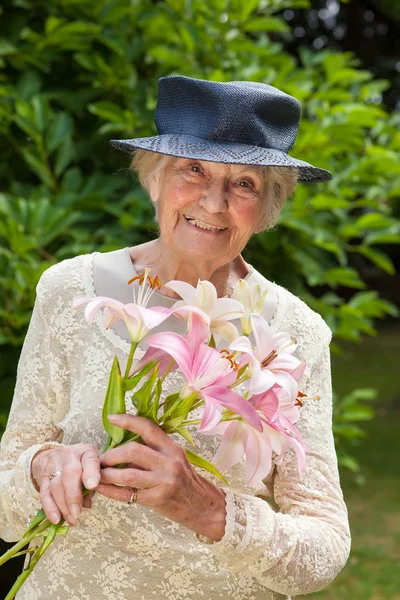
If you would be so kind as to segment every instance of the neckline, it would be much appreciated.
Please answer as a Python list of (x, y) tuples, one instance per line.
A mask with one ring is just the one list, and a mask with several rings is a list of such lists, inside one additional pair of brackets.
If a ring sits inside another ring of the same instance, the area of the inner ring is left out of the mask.
[[(129, 266), (130, 264), (130, 269), (134, 276), (138, 276), (138, 272), (137, 272), (133, 262), (132, 261), (129, 251), (129, 247), (125, 247), (120, 250), (124, 252), (124, 254), (127, 259)], [(173, 298), (169, 296), (162, 294), (156, 290), (154, 290), (154, 295), (159, 297), (165, 300), (170, 300), (174, 303), (180, 299), (178, 298)], [(248, 274), (242, 280), (249, 281), (254, 273), (254, 267), (250, 264), (246, 263), (247, 267), (250, 269)], [(227, 295), (229, 296), (224, 296), (230, 298), (231, 294)]]

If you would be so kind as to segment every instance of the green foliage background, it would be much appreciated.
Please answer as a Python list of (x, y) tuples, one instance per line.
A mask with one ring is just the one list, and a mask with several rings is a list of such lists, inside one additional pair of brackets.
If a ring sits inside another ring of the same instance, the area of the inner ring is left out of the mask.
[[(109, 139), (154, 135), (153, 117), (159, 76), (178, 74), (213, 80), (252, 80), (271, 84), (298, 98), (303, 106), (303, 118), (293, 155), (334, 172), (334, 179), (326, 184), (300, 185), (282, 213), (279, 228), (251, 239), (245, 258), (268, 277), (299, 295), (324, 317), (334, 333), (333, 351), (339, 351), (340, 340), (359, 341), (364, 334), (375, 335), (374, 320), (398, 313), (395, 307), (365, 286), (359, 267), (371, 263), (392, 276), (396, 270), (383, 245), (400, 242), (400, 222), (393, 216), (392, 205), (400, 196), (400, 114), (387, 114), (380, 95), (390, 83), (374, 79), (371, 73), (361, 69), (353, 54), (300, 48), (296, 58), (285, 49), (293, 34), (281, 15), (285, 8), (308, 8), (308, 0), (166, 0), (154, 3), (149, 0), (7, 0), (0, 8), (0, 295), (0, 376), (3, 393), (0, 402), (0, 426), (4, 427), (15, 381), (16, 365), (34, 302), (35, 286), (42, 272), (56, 261), (95, 250), (106, 251), (143, 242), (156, 232), (149, 203), (135, 181), (127, 174), (128, 156), (110, 148)], [(334, 427), (340, 463), (356, 472), (359, 464), (351, 455), (351, 443), (364, 435), (359, 423), (374, 417), (372, 390), (359, 390), (344, 398), (335, 398)], [(348, 300), (343, 300), (342, 288), (349, 288)]]

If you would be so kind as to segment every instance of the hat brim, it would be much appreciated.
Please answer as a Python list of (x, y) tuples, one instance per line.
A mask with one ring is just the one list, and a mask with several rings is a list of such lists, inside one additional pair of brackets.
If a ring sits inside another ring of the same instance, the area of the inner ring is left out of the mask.
[(299, 173), (298, 182), (305, 183), (313, 183), (327, 181), (333, 179), (330, 171), (315, 167), (306, 162), (294, 158), (283, 152), (278, 150), (237, 143), (208, 140), (185, 134), (164, 134), (159, 136), (120, 140), (110, 140), (110, 144), (117, 149), (129, 153), (139, 149), (177, 157), (202, 160), (220, 163), (253, 165), (258, 166), (269, 166), (297, 168)]

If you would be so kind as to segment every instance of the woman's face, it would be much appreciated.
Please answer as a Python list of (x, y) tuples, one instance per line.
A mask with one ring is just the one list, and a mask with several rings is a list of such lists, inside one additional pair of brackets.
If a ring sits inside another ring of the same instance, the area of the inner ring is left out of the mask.
[(171, 158), (158, 178), (154, 179), (150, 187), (150, 194), (153, 201), (158, 203), (158, 216), (161, 238), (173, 251), (175, 255), (205, 261), (218, 267), (231, 261), (240, 254), (253, 233), (257, 233), (262, 229), (265, 204), (265, 184), (262, 171), (259, 167), (225, 164), (189, 159)]

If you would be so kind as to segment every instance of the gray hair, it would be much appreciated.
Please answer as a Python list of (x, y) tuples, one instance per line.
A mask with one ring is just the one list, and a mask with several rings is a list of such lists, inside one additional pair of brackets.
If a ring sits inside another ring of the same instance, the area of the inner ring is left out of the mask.
[[(265, 185), (265, 202), (263, 203), (264, 217), (263, 227), (262, 231), (266, 231), (272, 229), (278, 221), (280, 214), (285, 202), (294, 192), (297, 184), (298, 176), (298, 169), (291, 167), (284, 167), (266, 166), (261, 168), (264, 177)], [(151, 180), (155, 177), (164, 169), (168, 161), (172, 157), (155, 152), (151, 152), (146, 150), (137, 150), (132, 153), (131, 162), (128, 170), (136, 173), (142, 187), (149, 192)], [(158, 219), (157, 203), (156, 205), (155, 221), (159, 220)]]

